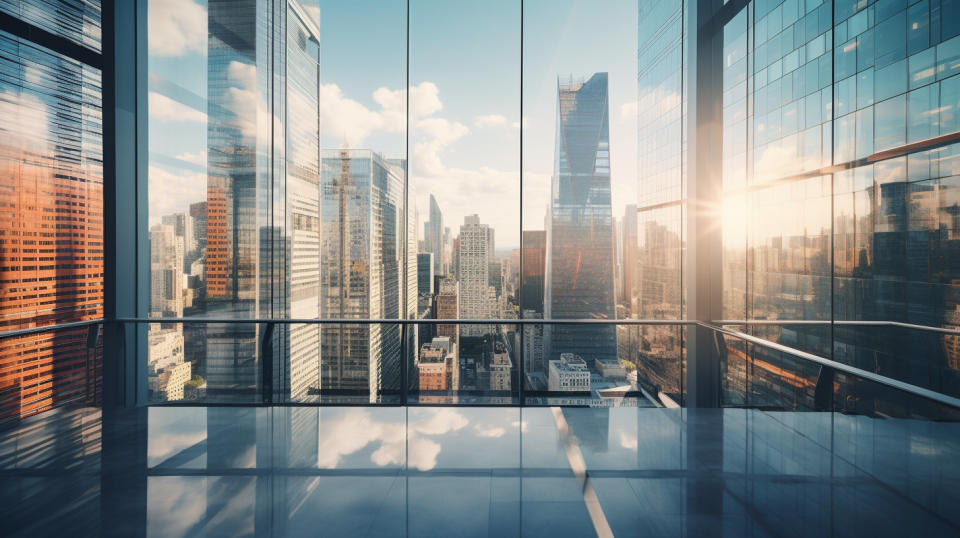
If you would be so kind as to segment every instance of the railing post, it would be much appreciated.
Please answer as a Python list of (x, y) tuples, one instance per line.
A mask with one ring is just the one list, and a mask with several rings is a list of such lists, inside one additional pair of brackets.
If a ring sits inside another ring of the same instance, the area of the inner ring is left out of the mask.
[(409, 360), (407, 333), (407, 323), (401, 323), (401, 367), (400, 378), (401, 387), (400, 396), (402, 405), (406, 406), (408, 402), (408, 388), (409, 390), (408, 370), (410, 366), (407, 361)]
[[(86, 392), (85, 399), (88, 404), (96, 405), (99, 402), (96, 394), (96, 366), (95, 362), (96, 356), (96, 350), (99, 340), (100, 324), (93, 324), (88, 327), (86, 342), (85, 364), (86, 376)], [(95, 358), (91, 362), (91, 352)]]
[(261, 324), (260, 339), (261, 386), (261, 391), (264, 404), (272, 404), (274, 391), (273, 382), (273, 365), (274, 361), (272, 339), (275, 323), (271, 322)]
[(834, 368), (827, 366), (821, 366), (819, 370), (814, 393), (814, 406), (817, 411), (832, 411), (834, 398)]

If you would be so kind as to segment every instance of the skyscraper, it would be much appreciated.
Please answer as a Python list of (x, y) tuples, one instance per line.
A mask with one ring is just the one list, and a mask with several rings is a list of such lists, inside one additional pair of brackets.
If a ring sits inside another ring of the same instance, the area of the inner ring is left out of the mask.
[[(545, 295), (545, 319), (614, 319), (614, 261), (610, 180), (607, 72), (593, 75), (585, 81), (558, 82), (558, 106), (555, 165), (552, 181), (548, 220)], [(549, 347), (549, 360), (555, 360), (563, 353), (576, 353), (588, 361), (615, 361), (617, 357), (616, 333), (613, 326), (563, 326), (554, 328), (545, 339)]]
[[(404, 232), (403, 170), (371, 150), (323, 150), (322, 273), (322, 316), (330, 318), (400, 318), (407, 309), (403, 307), (405, 299), (404, 261), (416, 257), (412, 241), (407, 241)], [(350, 391), (366, 394), (375, 401), (385, 391), (398, 390), (400, 385), (401, 336), (399, 325), (379, 325), (324, 326), (322, 338), (321, 392)], [(416, 273), (408, 275), (415, 280)]]
[(179, 317), (183, 315), (184, 237), (176, 233), (176, 227), (166, 224), (157, 224), (150, 228), (151, 270), (151, 283), (150, 288), (151, 294), (150, 307), (151, 313), (167, 317)]
[[(320, 69), (319, 64), (319, 31), (309, 18), (300, 16), (303, 12), (288, 5), (287, 23), (286, 116), (287, 130), (285, 154), (286, 158), (286, 238), (290, 246), (281, 250), (279, 245), (273, 245), (274, 255), (284, 258), (286, 273), (282, 278), (289, 282), (288, 292), (274, 306), (280, 313), (288, 313), (291, 318), (320, 318), (321, 244), (320, 134), (318, 90)], [(288, 327), (288, 357), (281, 357), (279, 386), (282, 396), (301, 401), (320, 386), (320, 367), (321, 327), (315, 324), (296, 324)]]
[(419, 295), (432, 295), (434, 292), (434, 255), (431, 253), (417, 253), (417, 291)]
[[(458, 269), (460, 288), (460, 314), (463, 318), (472, 319), (491, 318), (495, 300), (491, 296), (489, 281), (489, 254), (488, 249), (491, 243), (491, 237), (489, 225), (480, 223), (478, 214), (466, 217), (460, 228), (459, 242)], [(460, 332), (466, 336), (479, 336), (487, 332), (484, 326), (464, 326)]]
[(622, 241), (621, 253), (622, 259), (622, 282), (621, 287), (623, 298), (623, 302), (630, 316), (635, 315), (634, 304), (636, 302), (638, 265), (639, 261), (638, 250), (639, 250), (637, 208), (636, 204), (628, 204), (625, 209), (622, 225), (622, 231), (621, 235)]
[[(260, 255), (260, 228), (270, 224), (258, 220), (258, 190), (269, 192), (270, 162), (259, 150), (264, 141), (258, 139), (258, 108), (237, 97), (245, 92), (258, 93), (267, 81), (257, 73), (267, 73), (265, 54), (260, 50), (268, 37), (270, 26), (258, 23), (265, 15), (254, 0), (212, 0), (208, 3), (207, 122), (207, 245), (205, 268), (206, 293), (203, 307), (208, 315), (245, 318), (252, 318), (258, 314), (257, 271)], [(207, 379), (207, 395), (226, 400), (242, 397), (256, 388), (258, 377), (257, 336), (253, 325), (207, 324), (205, 328), (206, 357), (202, 375)]]
[(440, 275), (446, 273), (443, 266), (444, 260), (444, 249), (445, 245), (444, 236), (444, 230), (442, 214), (438, 204), (432, 193), (429, 198), (429, 219), (424, 225), (424, 235), (425, 251), (434, 254), (434, 274)]
[(546, 245), (546, 231), (540, 230), (523, 230), (522, 235), (522, 269), (520, 295), (520, 306), (524, 311), (528, 310), (538, 313), (542, 316), (544, 308), (545, 265)]
[[(434, 304), (434, 319), (458, 319), (460, 316), (460, 284), (451, 278), (441, 278), (438, 284), (437, 293)], [(441, 324), (436, 327), (436, 335), (450, 337), (454, 343), (459, 343), (459, 325), (451, 324)]]

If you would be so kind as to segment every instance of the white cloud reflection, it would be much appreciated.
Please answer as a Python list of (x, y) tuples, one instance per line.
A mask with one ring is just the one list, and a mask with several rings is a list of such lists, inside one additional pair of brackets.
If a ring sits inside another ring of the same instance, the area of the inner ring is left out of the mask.
[(148, 96), (150, 119), (154, 121), (177, 122), (206, 122), (207, 118), (206, 113), (176, 101), (160, 93), (151, 91)]
[(148, 44), (150, 55), (161, 57), (171, 57), (183, 55), (190, 52), (201, 52), (205, 50), (207, 41), (207, 9), (191, 0), (151, 0), (148, 4), (148, 18), (150, 25)]
[[(463, 414), (453, 409), (440, 408), (425, 420), (411, 423), (408, 432), (401, 421), (396, 422), (375, 419), (366, 409), (347, 409), (331, 421), (321, 421), (317, 465), (321, 468), (337, 468), (344, 457), (359, 452), (372, 444), (380, 443), (370, 456), (370, 461), (379, 466), (403, 465), (405, 459), (408, 466), (422, 471), (434, 469), (442, 445), (428, 437), (441, 435), (462, 429), (470, 423)], [(407, 449), (410, 456), (405, 457)]]

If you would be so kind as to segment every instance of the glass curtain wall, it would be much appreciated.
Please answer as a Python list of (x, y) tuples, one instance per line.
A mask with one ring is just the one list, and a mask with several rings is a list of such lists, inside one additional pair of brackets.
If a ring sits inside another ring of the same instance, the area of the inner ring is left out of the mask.
[[(63, 5), (59, 2), (32, 0), (0, 3), (0, 12), (42, 32), (20, 36), (0, 30), (0, 273), (0, 332), (102, 318), (103, 312), (103, 174), (101, 69), (100, 1), (91, 0)], [(100, 355), (94, 340), (88, 341), (88, 327), (53, 330), (0, 340), (0, 421), (20, 418), (70, 403), (97, 403), (100, 395)]]
[[(146, 381), (150, 401), (190, 400), (227, 402), (490, 403), (680, 404), (684, 401), (685, 331), (679, 325), (629, 325), (630, 320), (685, 321), (692, 282), (687, 248), (706, 248), (686, 233), (692, 202), (722, 229), (712, 271), (717, 275), (718, 319), (752, 335), (946, 393), (959, 393), (960, 337), (922, 328), (960, 328), (956, 254), (960, 120), (960, 14), (955, 0), (851, 2), (804, 0), (729, 2), (695, 8), (679, 0), (580, 2), (506, 0), (492, 3), (371, 0), (362, 4), (317, 0), (149, 0), (149, 314), (169, 320), (150, 324)], [(818, 375), (789, 357), (734, 338), (720, 347), (721, 402), (726, 405), (780, 405), (813, 409)], [(687, 143), (714, 109), (713, 178), (696, 176)], [(276, 318), (344, 320), (317, 325), (182, 323), (177, 317)], [(688, 200), (689, 182), (718, 181), (718, 200)], [(366, 319), (478, 319), (475, 324), (403, 325)], [(510, 324), (512, 319), (626, 321), (620, 325)], [(901, 323), (897, 326), (863, 326), (861, 321)]]
[[(170, 1), (148, 1), (150, 315), (157, 318), (204, 317), (216, 319), (397, 319), (412, 316), (415, 293), (406, 286), (407, 263), (417, 263), (407, 228), (406, 172), (406, 5), (402, 2), (368, 2), (366, 7), (314, 0)], [(148, 324), (149, 356), (145, 369), (149, 401), (271, 402), (382, 402), (398, 398), (404, 333), (397, 324), (301, 324), (279, 325), (164, 321)], [(358, 47), (357, 35), (371, 36)]]
[[(960, 32), (955, 2), (802, 2), (754, 1), (724, 26), (723, 100), (724, 276), (724, 318), (762, 322), (748, 328), (754, 335), (944, 393), (957, 395), (956, 336), (926, 330), (922, 327), (956, 329), (956, 260), (952, 259), (951, 177), (956, 173), (957, 97), (952, 90), (958, 69), (956, 50)], [(724, 404), (775, 405), (790, 401), (798, 408), (813, 408), (816, 376), (810, 377), (794, 359), (758, 348), (727, 348), (723, 396)], [(901, 322), (923, 327), (857, 326), (861, 321)]]

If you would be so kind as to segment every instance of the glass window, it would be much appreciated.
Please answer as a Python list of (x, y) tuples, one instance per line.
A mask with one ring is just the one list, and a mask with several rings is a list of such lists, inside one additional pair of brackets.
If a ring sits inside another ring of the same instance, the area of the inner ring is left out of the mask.
[(874, 89), (874, 69), (868, 69), (858, 74), (857, 79), (857, 108), (862, 108), (874, 104), (874, 99), (873, 95)]
[(904, 144), (906, 139), (906, 97), (902, 95), (877, 103), (874, 107), (874, 118), (875, 124), (874, 147), (875, 151), (881, 151)]
[(855, 157), (861, 159), (866, 157), (873, 153), (875, 148), (874, 139), (874, 123), (873, 110), (866, 108), (856, 112), (856, 144)]
[(938, 79), (944, 79), (960, 72), (960, 36), (957, 36), (937, 46), (937, 61), (936, 70)]
[(101, 52), (101, 0), (4, 0), (0, 5), (0, 11), (4, 12), (37, 27), (97, 52)]
[(856, 51), (858, 44), (857, 39), (853, 39), (835, 49), (834, 66), (834, 73), (837, 79), (845, 78), (855, 74), (857, 66), (857, 58)]
[(906, 92), (908, 88), (907, 79), (907, 60), (901, 60), (884, 67), (876, 69), (874, 78), (875, 82), (875, 86), (874, 97), (875, 101), (881, 101), (899, 94)]
[(960, 131), (960, 77), (955, 76), (945, 80), (940, 83), (940, 134), (948, 134)]
[(834, 143), (834, 160), (838, 163), (842, 163), (850, 161), (854, 159), (856, 144), (856, 127), (854, 114), (849, 114), (836, 119), (834, 123), (835, 140)]
[(878, 0), (875, 4), (875, 14), (877, 22), (883, 21), (903, 11), (907, 5), (907, 0)]
[[(500, 0), (481, 3), (461, 0), (446, 2), (410, 2), (410, 85), (430, 87), (437, 93), (437, 101), (411, 101), (410, 148), (410, 200), (416, 200), (425, 222), (416, 228), (435, 257), (435, 279), (439, 274), (442, 298), (436, 296), (436, 318), (494, 319), (519, 315), (505, 279), (512, 279), (511, 252), (519, 266), (521, 239), (521, 181), (520, 156), (521, 116), (521, 81), (534, 84), (521, 73), (521, 5), (516, 0)], [(456, 344), (459, 381), (442, 394), (430, 380), (428, 364), (421, 369), (421, 398), (429, 400), (443, 394), (454, 396), (472, 390), (485, 402), (510, 401), (520, 389), (510, 372), (519, 372), (520, 350), (515, 346), (507, 347), (517, 333), (516, 329), (489, 325), (444, 326), (438, 340), (422, 339), (419, 354), (433, 363), (445, 336), (452, 336)], [(537, 130), (530, 140), (550, 139), (546, 164), (552, 165), (552, 130), (555, 118), (557, 72), (547, 79), (542, 72), (535, 80), (543, 106), (534, 114), (532, 107), (526, 109)], [(609, 172), (609, 147), (591, 163)], [(540, 182), (550, 174), (530, 177), (543, 201), (548, 188)], [(543, 9), (527, 3), (530, 13), (540, 13)], [(543, 174), (545, 170), (541, 155), (536, 172)], [(545, 118), (541, 113), (548, 102), (551, 109)], [(542, 224), (544, 206), (537, 206)]]
[(940, 5), (940, 13), (941, 39), (946, 40), (952, 38), (960, 33), (960, 1), (956, 0), (941, 0)]
[(874, 65), (875, 55), (874, 30), (870, 29), (857, 38), (857, 70), (860, 71)]
[(857, 76), (852, 76), (838, 82), (836, 86), (836, 110), (838, 115), (845, 115), (855, 110), (857, 103)]
[(935, 81), (935, 50), (931, 48), (912, 56), (908, 59), (909, 71), (909, 88), (913, 89)]
[(908, 95), (908, 111), (909, 117), (907, 142), (914, 142), (939, 135), (939, 85), (929, 85), (912, 91)]
[(876, 67), (882, 67), (898, 60), (903, 59), (906, 55), (906, 16), (905, 12), (900, 12), (890, 18), (878, 24), (875, 28), (874, 35), (876, 39)]
[(927, 48), (930, 44), (929, 35), (929, 0), (923, 0), (911, 6), (908, 11), (908, 54), (913, 54)]
[[(103, 314), (103, 133), (100, 70), (0, 30), (0, 254), (0, 332), (101, 318)], [(15, 420), (70, 403), (97, 401), (100, 354), (87, 348), (87, 327), (78, 327), (2, 339), (0, 343), (0, 422)], [(82, 43), (82, 27), (59, 29), (52, 22), (25, 17), (28, 21)], [(78, 16), (90, 5), (80, 2), (64, 8), (64, 23), (84, 25)], [(52, 10), (40, 8), (33, 16), (48, 16)], [(99, 12), (94, 20), (99, 39)]]

